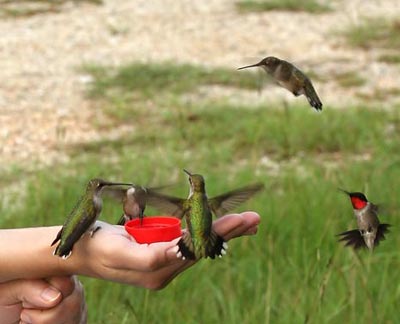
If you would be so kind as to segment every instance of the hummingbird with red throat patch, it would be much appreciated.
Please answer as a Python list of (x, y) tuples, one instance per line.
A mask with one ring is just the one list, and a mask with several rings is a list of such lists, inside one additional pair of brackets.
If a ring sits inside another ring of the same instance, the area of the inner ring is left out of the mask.
[(385, 235), (389, 230), (390, 224), (381, 224), (378, 218), (378, 206), (368, 201), (365, 195), (360, 192), (350, 192), (340, 189), (342, 191), (348, 195), (352, 204), (354, 214), (357, 220), (358, 229), (346, 231), (337, 235), (341, 237), (339, 241), (344, 241), (346, 246), (352, 246), (354, 249), (365, 248), (372, 250), (379, 245), (380, 241), (385, 240)]
[(322, 104), (310, 80), (302, 71), (292, 64), (286, 61), (273, 56), (270, 56), (263, 59), (258, 63), (238, 68), (238, 70), (255, 67), (261, 67), (281, 86), (292, 92), (294, 96), (305, 95), (310, 105), (318, 111), (322, 110)]

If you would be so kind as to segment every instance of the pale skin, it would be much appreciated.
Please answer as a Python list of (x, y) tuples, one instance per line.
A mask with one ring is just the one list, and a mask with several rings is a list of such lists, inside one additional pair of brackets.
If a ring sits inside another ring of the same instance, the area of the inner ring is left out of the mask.
[[(178, 238), (172, 241), (149, 244), (137, 244), (122, 226), (112, 225), (98, 221), (96, 225), (101, 226), (101, 230), (97, 231), (94, 236), (84, 235), (74, 246), (72, 254), (67, 260), (53, 255), (54, 246), (50, 247), (61, 226), (2, 230), (0, 230), (0, 247), (8, 246), (0, 250), (0, 294), (1, 296), (1, 285), (7, 285), (13, 280), (20, 280), (61, 277), (65, 276), (80, 275), (128, 284), (155, 290), (163, 288), (180, 273), (197, 262), (179, 259), (176, 255)], [(236, 237), (256, 234), (260, 218), (257, 213), (249, 211), (238, 214), (230, 214), (217, 219), (213, 224), (213, 230), (227, 241)], [(0, 296), (0, 318), (3, 318), (5, 303), (1, 304), (2, 300)], [(62, 300), (58, 302), (56, 307), (68, 307), (63, 305), (65, 296)], [(81, 323), (78, 321), (68, 321), (64, 323)], [(23, 307), (22, 313), (29, 311)], [(82, 299), (84, 304), (83, 294)]]
[(76, 276), (68, 276), (66, 277), (53, 277), (46, 280), (42, 279), (19, 279), (6, 282), (0, 284), (0, 321), (3, 324), (20, 323), (22, 324), (29, 323), (52, 324), (50, 323), (69, 324), (82, 324), (86, 323), (87, 313), (84, 297), (83, 288)]

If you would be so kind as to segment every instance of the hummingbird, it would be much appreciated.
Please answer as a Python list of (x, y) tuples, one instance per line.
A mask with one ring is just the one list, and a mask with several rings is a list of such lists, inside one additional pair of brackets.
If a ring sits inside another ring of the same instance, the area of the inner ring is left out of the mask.
[(144, 211), (146, 207), (147, 200), (147, 196), (152, 194), (155, 190), (161, 189), (161, 187), (157, 188), (148, 188), (141, 186), (136, 185), (132, 185), (127, 188), (115, 187), (108, 187), (103, 190), (104, 195), (109, 196), (122, 202), (123, 208), (123, 214), (116, 225), (124, 225), (128, 221), (136, 218), (140, 218), (140, 223), (142, 224), (144, 216)]
[(339, 241), (344, 241), (346, 246), (351, 246), (356, 249), (366, 247), (371, 250), (373, 250), (375, 246), (379, 245), (380, 241), (385, 239), (385, 233), (389, 231), (390, 224), (383, 224), (379, 222), (378, 215), (378, 206), (368, 201), (365, 195), (360, 192), (350, 192), (340, 189), (349, 196), (353, 207), (354, 214), (357, 220), (358, 229), (346, 231), (337, 235), (341, 237)]
[(212, 198), (208, 199), (205, 187), (205, 181), (202, 175), (198, 174), (193, 174), (186, 170), (182, 170), (189, 176), (190, 190), (189, 195), (187, 199), (178, 198), (156, 193), (148, 197), (149, 204), (179, 218), (185, 218), (187, 229), (178, 243), (178, 248), (177, 257), (184, 259), (189, 259), (194, 260), (202, 257), (214, 259), (217, 256), (221, 257), (224, 254), (226, 254), (227, 244), (222, 237), (215, 233), (212, 227), (212, 212), (218, 217), (223, 215), (248, 199), (253, 195), (263, 189), (264, 185), (259, 183), (250, 185), (228, 192)]
[(238, 68), (238, 70), (255, 67), (261, 67), (281, 86), (292, 92), (294, 96), (305, 95), (310, 105), (316, 109), (317, 111), (322, 110), (322, 104), (309, 78), (304, 73), (291, 63), (273, 56), (270, 56), (263, 59), (258, 63)]
[(90, 234), (92, 237), (96, 231), (100, 229), (100, 226), (93, 226), (100, 213), (102, 208), (102, 199), (101, 197), (102, 189), (107, 186), (122, 185), (132, 185), (130, 184), (109, 182), (101, 179), (96, 178), (89, 181), (86, 187), (85, 193), (80, 198), (75, 206), (72, 210), (55, 239), (52, 243), (51, 246), (60, 241), (55, 250), (54, 254), (66, 259), (71, 255), (73, 246), (87, 230)]

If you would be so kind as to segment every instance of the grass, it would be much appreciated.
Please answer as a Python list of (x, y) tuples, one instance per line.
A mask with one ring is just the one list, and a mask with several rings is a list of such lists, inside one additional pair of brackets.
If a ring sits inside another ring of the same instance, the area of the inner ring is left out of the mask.
[[(71, 1), (67, 0), (0, 0), (0, 18), (22, 18), (40, 14), (59, 12), (64, 4)], [(96, 4), (102, 4), (102, 0), (71, 0), (76, 3), (85, 2)]]
[(314, 0), (306, 0), (302, 1), (290, 0), (260, 0), (256, 1), (252, 0), (245, 0), (236, 2), (236, 6), (239, 12), (252, 12), (275, 11), (285, 11), (306, 12), (315, 14), (328, 12), (332, 10), (330, 6)]
[(344, 35), (350, 45), (367, 49), (370, 48), (397, 49), (400, 45), (400, 20), (390, 20), (383, 18), (378, 18), (376, 19), (367, 19), (360, 24), (353, 26), (343, 33)]
[(366, 80), (362, 77), (355, 71), (349, 71), (344, 73), (338, 74), (334, 76), (335, 81), (342, 87), (346, 88), (351, 87), (359, 87), (365, 84)]
[(251, 89), (257, 89), (258, 85), (257, 81), (251, 73), (239, 73), (233, 69), (220, 68), (212, 69), (206, 68), (202, 66), (195, 66), (187, 64), (175, 64), (171, 62), (149, 64), (143, 63), (133, 63), (118, 69), (90, 64), (83, 67), (83, 71), (93, 76), (95, 80), (90, 91), (90, 96), (95, 97), (104, 96), (111, 93), (121, 93), (128, 94), (132, 92), (139, 96), (149, 98), (161, 94), (172, 93), (176, 95), (189, 92), (203, 85), (217, 85), (228, 86)]
[(392, 64), (400, 64), (400, 55), (396, 54), (383, 54), (378, 57), (378, 61), (387, 63)]
[[(180, 79), (184, 74), (171, 68), (176, 78), (168, 79), (168, 73), (161, 74), (159, 86), (142, 79), (121, 81), (117, 76), (120, 71), (108, 69), (94, 77), (92, 92), (99, 84), (102, 90), (93, 92), (96, 109), (103, 109), (113, 116), (112, 127), (125, 123), (132, 126), (132, 131), (119, 139), (95, 142), (69, 148), (70, 164), (52, 166), (50, 178), (47, 169), (23, 175), (25, 180), (18, 184), (10, 174), (2, 178), (3, 193), (0, 200), (0, 228), (60, 224), (73, 206), (86, 181), (95, 176), (147, 185), (177, 184), (171, 192), (182, 197), (188, 194), (187, 180), (182, 168), (203, 174), (206, 180), (208, 194), (212, 196), (245, 184), (257, 181), (265, 182), (267, 189), (237, 210), (257, 210), (262, 218), (258, 235), (232, 240), (227, 256), (220, 260), (203, 260), (182, 274), (163, 290), (156, 292), (83, 277), (89, 311), (89, 323), (291, 323), (368, 322), (385, 323), (396, 322), (398, 311), (395, 302), (400, 296), (396, 282), (400, 260), (396, 247), (400, 242), (396, 212), (400, 191), (398, 184), (400, 173), (400, 116), (397, 111), (381, 111), (364, 107), (350, 107), (340, 111), (326, 105), (322, 113), (316, 113), (300, 99), (286, 110), (281, 107), (235, 105), (220, 101), (204, 101), (186, 106), (181, 98), (196, 90), (196, 85), (183, 86)], [(365, 192), (371, 201), (391, 207), (389, 213), (382, 214), (381, 220), (393, 224), (392, 232), (373, 254), (363, 250), (357, 254), (338, 243), (335, 234), (356, 226), (348, 198), (338, 191), (338, 187)], [(105, 202), (101, 219), (115, 223), (120, 215), (120, 206)], [(190, 67), (200, 76), (196, 80), (202, 84), (214, 83), (213, 70), (205, 72), (198, 67)], [(264, 163), (265, 156), (276, 164), (277, 170)], [(226, 86), (242, 87), (234, 84), (233, 78), (227, 78)]]

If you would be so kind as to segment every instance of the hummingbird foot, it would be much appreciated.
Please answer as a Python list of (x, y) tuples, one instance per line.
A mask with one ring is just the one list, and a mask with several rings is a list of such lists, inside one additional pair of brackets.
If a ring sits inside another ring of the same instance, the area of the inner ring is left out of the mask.
[(89, 230), (90, 237), (93, 237), (96, 232), (101, 229), (101, 226), (97, 226)]
[(125, 225), (125, 224), (129, 219), (124, 213), (119, 220), (116, 225), (123, 225), (121, 226)]

